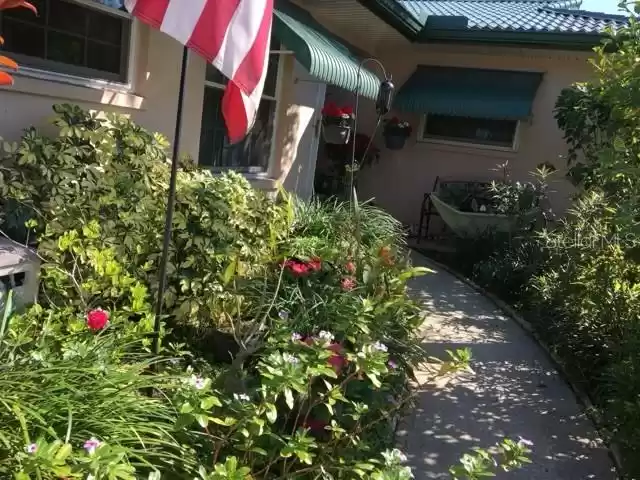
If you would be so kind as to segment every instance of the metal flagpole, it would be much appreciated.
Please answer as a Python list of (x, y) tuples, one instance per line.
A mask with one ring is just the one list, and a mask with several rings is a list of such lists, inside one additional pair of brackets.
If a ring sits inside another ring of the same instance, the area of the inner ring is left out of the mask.
[(163, 298), (166, 287), (166, 281), (168, 258), (171, 240), (173, 215), (175, 202), (177, 173), (180, 137), (182, 124), (182, 114), (185, 90), (185, 80), (187, 67), (188, 49), (185, 45), (183, 49), (177, 109), (177, 114), (174, 137), (168, 199), (165, 223), (162, 253), (159, 266), (159, 277), (158, 290), (155, 309), (154, 336), (153, 341), (153, 350), (155, 354), (160, 354), (160, 332), (161, 318), (163, 303)]

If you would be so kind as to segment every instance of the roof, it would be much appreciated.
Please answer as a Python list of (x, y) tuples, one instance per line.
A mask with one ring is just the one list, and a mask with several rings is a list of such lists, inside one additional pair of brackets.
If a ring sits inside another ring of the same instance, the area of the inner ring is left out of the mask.
[(616, 28), (621, 26), (628, 20), (625, 16), (590, 12), (578, 9), (580, 2), (571, 0), (562, 2), (554, 1), (506, 0), (399, 0), (397, 1), (417, 20), (424, 26), (428, 26), (429, 18), (435, 16), (464, 17), (468, 20), (467, 29), (491, 31), (577, 33), (596, 34), (603, 33), (607, 27)]
[(537, 43), (548, 46), (590, 48), (597, 44), (609, 28), (616, 29), (624, 25), (629, 19), (625, 16), (580, 10), (581, 0), (358, 0), (360, 4), (366, 7), (401, 33), (411, 41), (424, 43), (434, 41), (456, 41), (502, 43)]

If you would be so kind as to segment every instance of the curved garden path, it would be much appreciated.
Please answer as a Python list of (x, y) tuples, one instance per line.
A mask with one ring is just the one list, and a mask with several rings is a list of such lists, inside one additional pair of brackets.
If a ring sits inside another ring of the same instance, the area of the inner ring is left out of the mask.
[(475, 373), (459, 373), (445, 386), (429, 383), (430, 376), (426, 371), (418, 372), (416, 407), (399, 427), (399, 445), (407, 454), (417, 480), (449, 478), (447, 469), (474, 446), (489, 447), (505, 436), (516, 439), (520, 436), (533, 442), (532, 464), (514, 472), (498, 474), (497, 479), (558, 480), (612, 480), (616, 478), (607, 450), (601, 443), (593, 426), (578, 404), (572, 391), (555, 369), (545, 353), (519, 325), (504, 315), (486, 298), (448, 273), (431, 265), (425, 257), (414, 253), (414, 264), (431, 267), (435, 272), (412, 280), (410, 287), (414, 296), (423, 306), (427, 318), (423, 327), (424, 347), (429, 355), (445, 358), (445, 350), (470, 347), (473, 355), (471, 366)]

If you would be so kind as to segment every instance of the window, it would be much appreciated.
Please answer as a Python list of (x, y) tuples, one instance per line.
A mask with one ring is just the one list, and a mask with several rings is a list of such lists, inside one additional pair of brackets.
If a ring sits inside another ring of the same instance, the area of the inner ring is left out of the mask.
[[(226, 133), (226, 126), (221, 111), (224, 90), (227, 80), (211, 64), (207, 65), (201, 133), (199, 159), (198, 164), (216, 169), (231, 168), (249, 173), (257, 173), (266, 171), (270, 155), (273, 136), (276, 111), (276, 93), (278, 70), (278, 54), (271, 54), (270, 57), (263, 95), (259, 108), (256, 121), (251, 131), (244, 140), (234, 145), (230, 145)], [(278, 46), (272, 41), (271, 50), (277, 50)]]
[(433, 114), (429, 114), (424, 117), (421, 139), (426, 140), (441, 141), (447, 143), (471, 144), (493, 148), (510, 149), (515, 149), (518, 127), (518, 120), (511, 120), (489, 119)]
[(23, 65), (50, 71), (92, 78), (97, 78), (125, 83), (127, 79), (127, 67), (131, 26), (131, 19), (122, 6), (114, 8), (119, 3), (112, 0), (31, 0), (38, 10), (37, 16), (27, 9), (20, 8), (4, 10), (0, 18), (0, 30), (5, 41), (4, 50), (11, 52), (16, 60)]

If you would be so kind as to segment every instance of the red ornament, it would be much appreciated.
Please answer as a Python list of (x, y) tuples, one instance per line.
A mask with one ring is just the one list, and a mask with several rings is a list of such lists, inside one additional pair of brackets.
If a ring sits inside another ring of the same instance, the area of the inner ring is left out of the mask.
[(87, 312), (86, 322), (87, 326), (90, 330), (96, 331), (104, 329), (108, 325), (109, 321), (109, 313), (99, 308)]

